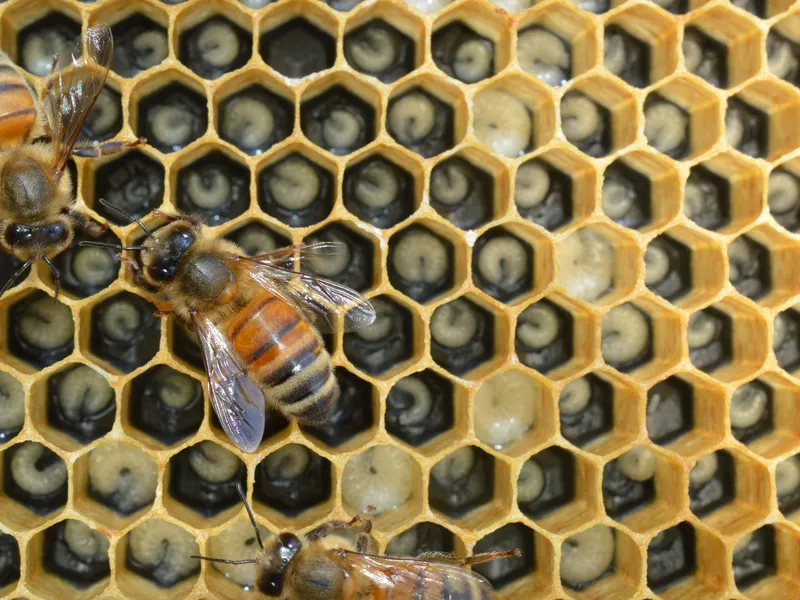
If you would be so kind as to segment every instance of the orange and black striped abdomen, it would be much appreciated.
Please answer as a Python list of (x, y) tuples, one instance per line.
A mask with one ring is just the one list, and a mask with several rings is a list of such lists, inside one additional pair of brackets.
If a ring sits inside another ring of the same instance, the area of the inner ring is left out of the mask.
[(27, 142), (30, 135), (36, 123), (37, 111), (33, 93), (21, 75), (14, 67), (0, 62), (0, 150), (6, 150), (16, 148)]
[(225, 322), (225, 333), (241, 360), (251, 379), (259, 385), (265, 393), (265, 398), (286, 416), (295, 418), (303, 424), (321, 424), (326, 420), (337, 400), (339, 391), (333, 374), (329, 355), (323, 346), (319, 335), (308, 322), (304, 320), (294, 307), (268, 292), (264, 291), (256, 296), (240, 311)]
[(465, 570), (463, 576), (452, 571), (423, 566), (418, 563), (406, 568), (417, 575), (415, 579), (404, 578), (389, 590), (373, 590), (372, 599), (377, 600), (495, 600), (495, 595), (491, 586), (484, 580), (472, 576), (473, 574)]

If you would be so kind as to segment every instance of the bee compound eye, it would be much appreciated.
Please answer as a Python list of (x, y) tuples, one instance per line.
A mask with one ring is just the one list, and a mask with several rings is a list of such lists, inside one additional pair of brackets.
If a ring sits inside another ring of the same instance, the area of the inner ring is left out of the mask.
[(479, 141), (502, 156), (509, 158), (515, 158), (525, 153), (531, 147), (533, 140), (533, 120), (528, 109), (519, 98), (506, 91), (499, 89), (487, 89), (478, 94), (473, 101), (473, 110), (474, 114), (473, 125), (475, 134)]
[(66, 465), (62, 459), (48, 448), (37, 442), (24, 442), (7, 450), (5, 467), (10, 476), (8, 481), (4, 484), (4, 492), (37, 514), (46, 515), (66, 504), (67, 498), (68, 473)]
[(154, 461), (143, 451), (121, 442), (109, 442), (92, 449), (88, 456), (88, 480), (89, 494), (100, 503), (116, 513), (126, 516), (134, 513), (140, 509), (153, 503), (158, 483), (158, 469)]
[(13, 376), (7, 373), (0, 371), (0, 443), (4, 443), (17, 435), (22, 428), (25, 421), (25, 392), (21, 383)]
[(200, 572), (200, 561), (192, 556), (200, 554), (200, 549), (194, 535), (174, 524), (158, 519), (146, 519), (129, 532), (127, 537), (126, 568), (150, 580), (161, 587), (170, 588)]
[(48, 403), (48, 421), (77, 440), (86, 443), (104, 435), (110, 431), (113, 426), (116, 410), (114, 392), (105, 377), (90, 367), (83, 365), (79, 365), (55, 376), (50, 382), (50, 395)]

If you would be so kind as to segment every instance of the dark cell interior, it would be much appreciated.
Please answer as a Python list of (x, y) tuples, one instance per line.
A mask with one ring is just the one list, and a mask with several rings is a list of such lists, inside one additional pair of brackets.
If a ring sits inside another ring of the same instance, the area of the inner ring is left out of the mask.
[(701, 518), (726, 505), (733, 501), (735, 497), (735, 466), (733, 457), (726, 451), (720, 450), (716, 452), (718, 463), (716, 471), (711, 479), (699, 485), (694, 485), (690, 482), (689, 488), (690, 510), (697, 516)]
[(13, 277), (15, 281), (7, 290), (11, 290), (25, 280), (30, 273), (30, 266), (26, 267), (23, 271), (19, 271), (24, 262), (11, 255), (4, 252), (0, 252), (0, 289), (4, 288)]
[(387, 432), (392, 435), (413, 446), (420, 446), (452, 428), (454, 423), (454, 391), (453, 384), (447, 379), (431, 370), (426, 370), (409, 376), (395, 384), (390, 391), (386, 400), (386, 408), (385, 419)]
[(120, 93), (114, 90), (107, 83), (101, 91), (95, 104), (89, 113), (81, 131), (81, 136), (93, 142), (101, 142), (109, 140), (119, 134), (123, 125), (123, 116)]
[(254, 499), (288, 516), (296, 516), (304, 511), (325, 501), (329, 498), (332, 490), (331, 475), (331, 462), (306, 449), (308, 462), (303, 471), (298, 476), (289, 478), (283, 477), (280, 471), (281, 465), (276, 466), (267, 459), (262, 460), (256, 468), (254, 490)]
[(176, 202), (180, 211), (202, 218), (207, 225), (214, 226), (227, 222), (243, 213), (249, 208), (250, 198), (250, 174), (248, 169), (219, 151), (214, 151), (184, 167), (177, 173)]
[[(165, 153), (175, 152), (185, 147), (203, 135), (208, 127), (207, 101), (203, 96), (181, 84), (176, 82), (168, 85), (140, 100), (138, 105), (137, 134), (148, 139), (148, 144)], [(169, 128), (165, 130), (166, 124)]]
[(663, 592), (685, 578), (693, 574), (696, 568), (695, 531), (689, 523), (684, 522), (659, 533), (651, 541), (647, 549), (647, 586), (657, 593)]
[(135, 294), (123, 291), (101, 302), (92, 309), (91, 316), (90, 350), (96, 357), (107, 362), (123, 372), (130, 372), (151, 360), (158, 350), (159, 345), (161, 322), (154, 315), (157, 309), (154, 305)]
[(454, 156), (439, 163), (431, 171), (430, 194), (430, 203), (437, 213), (458, 227), (467, 230), (477, 228), (491, 219), (494, 207), (494, 181), (492, 175), (470, 161), (458, 156)]
[(478, 553), (500, 551), (515, 549), (520, 550), (521, 556), (492, 561), (473, 567), (474, 570), (483, 576), (498, 590), (522, 578), (535, 570), (536, 566), (534, 540), (534, 532), (521, 523), (510, 523), (485, 536), (475, 544), (473, 552)]
[[(691, 291), (692, 277), (692, 255), (690, 249), (665, 233), (653, 239), (648, 248), (654, 248), (657, 253), (665, 255), (669, 262), (669, 268), (665, 276), (654, 282), (646, 282), (649, 289), (663, 298), (670, 301), (675, 301)], [(644, 260), (647, 266), (648, 256), (646, 252)]]
[[(201, 515), (209, 517), (214, 515), (241, 502), (236, 489), (237, 484), (246, 485), (246, 468), (243, 462), (237, 459), (239, 463), (238, 469), (233, 477), (224, 481), (213, 481), (207, 480), (192, 467), (191, 460), (192, 453), (204, 453), (203, 445), (196, 445), (183, 450), (171, 458), (169, 464), (169, 495)], [(214, 462), (213, 457), (207, 457), (208, 462)]]
[[(534, 273), (533, 265), (534, 249), (528, 242), (506, 230), (498, 227), (485, 232), (475, 243), (473, 247), (472, 275), (474, 283), (482, 290), (494, 298), (506, 303), (525, 293), (533, 287)], [(500, 274), (486, 274), (483, 270), (485, 263), (491, 263), (491, 269), (497, 268)], [(505, 246), (509, 243), (513, 244), (513, 250), (507, 247), (497, 247), (498, 241)], [(516, 256), (516, 250), (522, 250), (522, 256)]]
[(459, 298), (436, 309), (452, 311), (455, 319), (460, 311), (468, 310), (476, 312), (477, 327), (474, 335), (467, 343), (457, 347), (450, 347), (440, 344), (433, 337), (431, 341), (431, 356), (435, 362), (448, 371), (456, 375), (462, 375), (479, 366), (493, 357), (495, 345), (494, 338), (494, 318), (491, 313), (466, 298)]
[(252, 37), (250, 33), (221, 15), (214, 15), (181, 34), (178, 43), (178, 59), (192, 71), (206, 79), (214, 79), (244, 66), (252, 55)]
[(662, 446), (667, 446), (682, 436), (691, 431), (694, 425), (694, 390), (689, 383), (677, 377), (672, 376), (665, 380), (657, 383), (649, 389), (647, 394), (646, 425), (649, 438), (655, 443)]
[(160, 206), (164, 199), (164, 189), (165, 171), (163, 165), (140, 150), (131, 150), (121, 157), (100, 165), (95, 174), (93, 209), (105, 219), (116, 225), (124, 226), (130, 222), (121, 215), (96, 201), (101, 198), (118, 208), (131, 217), (142, 218), (152, 210)]
[(447, 473), (447, 484), (432, 475), (430, 479), (428, 494), (431, 508), (453, 518), (459, 519), (468, 516), (470, 512), (490, 502), (494, 495), (494, 483), (495, 471), (493, 457), (479, 448), (472, 447), (473, 463), (470, 469), (465, 473), (456, 473), (457, 469), (449, 469)]
[(258, 221), (252, 221), (237, 228), (226, 235), (225, 239), (229, 240), (236, 244), (248, 256), (254, 256), (267, 253), (279, 248), (282, 248), (291, 245), (291, 239), (280, 233), (264, 225)]
[[(634, 229), (639, 229), (651, 223), (652, 219), (652, 198), (651, 181), (647, 176), (633, 168), (623, 160), (617, 160), (608, 167), (604, 173), (603, 192), (603, 208), (607, 216), (622, 226)], [(605, 196), (612, 189), (619, 193), (624, 189), (624, 198), (616, 199), (613, 207), (608, 203), (612, 201)]]
[(778, 75), (783, 79), (797, 86), (800, 82), (800, 46), (794, 41), (785, 36), (774, 27), (768, 32), (766, 44), (768, 58), (774, 61), (775, 57), (779, 56), (784, 52), (788, 52), (795, 60), (787, 62), (788, 69), (782, 69)]
[(755, 394), (766, 394), (767, 402), (764, 410), (758, 421), (751, 425), (746, 427), (737, 427), (732, 424), (731, 429), (733, 436), (740, 442), (747, 444), (771, 432), (774, 427), (774, 391), (772, 387), (760, 380), (754, 380), (744, 385), (745, 391), (738, 391), (738, 393), (744, 393), (751, 397)]
[(738, 133), (741, 128), (741, 133), (735, 144), (736, 149), (743, 153), (753, 157), (766, 157), (769, 151), (769, 119), (767, 115), (738, 97), (728, 98), (726, 118), (726, 132), (730, 142), (735, 143), (731, 138), (731, 131), (734, 127)]
[(650, 92), (647, 96), (644, 102), (644, 111), (647, 112), (652, 106), (666, 104), (672, 105), (680, 110), (684, 115), (686, 119), (685, 132), (682, 142), (669, 150), (666, 154), (672, 158), (678, 160), (683, 160), (689, 155), (691, 148), (690, 116), (684, 108), (672, 102), (657, 92)]
[[(302, 104), (300, 110), (300, 120), (302, 131), (311, 142), (336, 155), (347, 155), (371, 142), (375, 137), (375, 127), (376, 115), (374, 107), (341, 85), (336, 85)], [(356, 128), (354, 132), (348, 130)]]
[(776, 533), (774, 527), (770, 525), (766, 525), (752, 533), (749, 543), (741, 548), (737, 545), (733, 558), (733, 573), (736, 586), (741, 590), (745, 590), (761, 580), (775, 573), (777, 569), (776, 542)]
[(345, 354), (355, 367), (371, 375), (380, 375), (400, 363), (410, 358), (413, 354), (414, 332), (412, 314), (407, 308), (385, 296), (378, 296), (380, 301), (376, 303), (374, 297), (372, 300), (378, 316), (373, 328), (378, 326), (380, 335), (367, 334), (363, 329), (343, 334), (343, 349)]
[[(773, 349), (779, 366), (791, 374), (800, 367), (800, 316), (794, 309), (787, 309), (778, 315), (775, 319), (775, 323), (773, 337)], [(781, 332), (779, 337), (779, 327)]]
[(54, 574), (74, 587), (80, 589), (85, 589), (110, 576), (110, 566), (108, 556), (100, 557), (93, 556), (89, 557), (78, 555), (70, 548), (66, 536), (66, 520), (45, 530), (44, 551), (42, 562), (45, 570)]
[(612, 431), (614, 418), (613, 387), (607, 382), (591, 374), (585, 377), (589, 384), (591, 392), (589, 401), (585, 408), (574, 415), (560, 414), (560, 425), (562, 437), (579, 447), (583, 447), (606, 433)]
[(336, 367), (335, 376), (340, 388), (340, 397), (335, 408), (325, 424), (312, 427), (302, 427), (303, 431), (317, 438), (329, 446), (334, 447), (340, 446), (351, 440), (357, 435), (372, 428), (375, 418), (373, 411), (373, 398), (374, 392), (371, 385), (342, 367)]
[(519, 333), (521, 327), (528, 326), (538, 330), (542, 325), (531, 318), (527, 310), (520, 314), (517, 325), (517, 334), (515, 338), (515, 352), (523, 364), (540, 372), (546, 373), (567, 362), (572, 358), (573, 350), (574, 325), (572, 315), (567, 311), (546, 299), (544, 299), (531, 306), (543, 306), (552, 311), (558, 320), (558, 335), (552, 342), (542, 347), (535, 348), (528, 345)]
[(544, 486), (540, 494), (533, 500), (524, 504), (520, 503), (520, 509), (524, 514), (533, 519), (538, 519), (557, 509), (566, 505), (574, 499), (576, 474), (575, 461), (573, 454), (566, 450), (557, 447), (553, 447), (541, 451), (530, 459), (536, 462), (543, 472), (544, 478)]
[[(650, 45), (646, 42), (632, 35), (619, 25), (611, 24), (604, 28), (604, 34), (606, 54), (610, 45), (620, 44), (625, 57), (624, 65), (617, 75), (630, 85), (641, 88), (650, 84), (650, 71), (652, 59)], [(608, 65), (608, 57), (605, 61)]]
[[(389, 102), (387, 113), (387, 126), (388, 132), (397, 142), (425, 158), (431, 158), (451, 148), (455, 144), (454, 123), (454, 114), (452, 108), (434, 95), (421, 87), (414, 87), (392, 98)], [(419, 115), (410, 111), (404, 115), (397, 116), (399, 112), (404, 113), (407, 109), (403, 101), (410, 96), (416, 99), (418, 94), (427, 99), (433, 107), (434, 122), (428, 132), (421, 136), (409, 132), (416, 126), (415, 122)]]
[(136, 13), (111, 27), (115, 44), (112, 68), (115, 72), (124, 77), (132, 77), (160, 63), (167, 57), (168, 51), (167, 29), (144, 15)]
[(405, 556), (418, 556), (423, 553), (434, 552), (442, 552), (449, 553), (455, 551), (455, 539), (453, 533), (441, 525), (428, 522), (423, 522), (415, 525), (392, 539), (387, 546), (386, 555)]
[[(454, 280), (454, 254), (453, 243), (424, 226), (414, 224), (393, 235), (389, 241), (389, 254), (387, 264), (387, 271), (389, 279), (393, 287), (418, 302), (424, 303), (440, 295), (452, 287)], [(429, 258), (430, 249), (416, 243), (413, 237), (409, 243), (414, 243), (413, 252), (418, 255), (412, 256), (406, 256), (407, 249), (406, 244), (400, 245), (408, 235), (415, 236), (419, 231), (436, 238), (437, 242), (444, 250), (447, 265), (436, 278), (436, 265), (427, 270), (425, 263)], [(419, 261), (420, 266), (419, 271), (414, 280), (404, 277), (395, 266), (396, 261)], [(403, 248), (403, 255), (398, 255), (399, 248)]]
[(343, 199), (345, 207), (353, 214), (364, 222), (383, 229), (389, 228), (404, 220), (414, 212), (415, 196), (414, 178), (410, 173), (387, 158), (380, 155), (373, 155), (364, 160), (346, 168), (344, 176)]
[(714, 327), (715, 331), (708, 343), (698, 347), (689, 346), (689, 356), (693, 365), (704, 372), (709, 373), (730, 362), (732, 355), (732, 319), (724, 313), (714, 308), (709, 307), (698, 313), (694, 313), (690, 319), (689, 328), (694, 329), (693, 324), (698, 328)]
[(20, 579), (20, 555), (18, 541), (11, 535), (0, 531), (0, 589), (13, 584)]
[(779, 224), (791, 232), (795, 232), (800, 226), (800, 179), (795, 173), (784, 167), (778, 167), (771, 172), (768, 191), (768, 202), (770, 213)]
[(708, 35), (699, 27), (691, 25), (685, 28), (684, 37), (684, 55), (686, 56), (687, 43), (690, 44), (690, 48), (699, 47), (701, 51), (700, 61), (690, 71), (715, 86), (723, 88), (728, 88), (728, 49), (725, 44)]
[(373, 19), (344, 35), (343, 45), (345, 58), (353, 69), (374, 77), (384, 83), (391, 83), (411, 72), (415, 67), (415, 47), (412, 39), (382, 19)]
[(262, 57), (267, 64), (280, 74), (292, 78), (300, 78), (330, 68), (334, 64), (336, 56), (336, 44), (334, 38), (326, 32), (319, 29), (303, 18), (295, 18), (262, 35), (260, 46)]
[(768, 294), (771, 288), (771, 267), (769, 250), (749, 236), (741, 236), (734, 242), (737, 246), (729, 247), (728, 253), (731, 282), (739, 293), (753, 300), (757, 300)]
[(303, 266), (303, 269), (357, 291), (364, 292), (373, 285), (374, 258), (375, 249), (372, 242), (354, 229), (339, 223), (332, 223), (316, 231), (304, 241), (308, 244), (327, 242), (342, 244), (347, 248), (337, 252), (348, 259), (340, 271), (338, 261), (334, 259), (334, 266), (330, 267), (328, 262), (321, 267), (312, 261)]
[(17, 34), (17, 55), (19, 64), (27, 71), (39, 77), (44, 77), (48, 75), (52, 66), (52, 58), (54, 54), (72, 52), (81, 35), (81, 24), (74, 21), (70, 16), (58, 11), (53, 11), (19, 30)]

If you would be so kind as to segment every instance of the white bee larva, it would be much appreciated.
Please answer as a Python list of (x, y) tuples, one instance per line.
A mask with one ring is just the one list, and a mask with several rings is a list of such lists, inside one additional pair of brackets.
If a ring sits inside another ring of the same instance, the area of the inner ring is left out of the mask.
[(212, 210), (222, 208), (231, 198), (232, 187), (230, 178), (218, 167), (205, 167), (202, 171), (194, 170), (187, 174), (185, 188), (188, 199), (195, 206), (204, 210)]
[(797, 456), (793, 456), (780, 462), (776, 465), (775, 478), (776, 488), (778, 497), (786, 496), (795, 493), (800, 489), (800, 460)]
[(26, 344), (42, 350), (55, 350), (66, 346), (73, 340), (74, 332), (74, 324), (70, 309), (49, 296), (42, 295), (26, 305), (17, 324), (19, 335)]
[(553, 343), (559, 335), (561, 327), (560, 320), (555, 310), (546, 303), (540, 302), (527, 307), (519, 316), (516, 331), (516, 338), (529, 348), (536, 350), (542, 349)]
[(292, 156), (276, 165), (268, 183), (269, 191), (275, 202), (287, 210), (302, 210), (308, 208), (319, 195), (321, 183), (317, 172), (306, 158), (298, 156)]
[(360, 117), (353, 108), (347, 107), (339, 107), (332, 110), (325, 118), (322, 124), (322, 136), (326, 145), (335, 152), (347, 152), (354, 148), (362, 135), (363, 125)]
[(64, 529), (64, 540), (71, 552), (84, 562), (99, 562), (108, 560), (108, 552), (110, 545), (108, 538), (101, 532), (93, 529), (80, 521), (70, 519), (65, 522)]
[(65, 33), (53, 28), (44, 27), (39, 30), (26, 36), (23, 42), (20, 54), (21, 66), (29, 72), (38, 77), (45, 77), (50, 73), (55, 55), (69, 55), (75, 40), (67, 37)]
[(16, 485), (27, 494), (34, 497), (52, 494), (64, 486), (68, 478), (67, 467), (63, 460), (46, 447), (37, 442), (24, 442), (16, 447), (10, 462), (10, 475)]
[(7, 441), (7, 435), (22, 428), (25, 416), (25, 394), (23, 386), (16, 378), (9, 374), (4, 372), (0, 372), (0, 441)]
[(550, 186), (550, 176), (547, 170), (537, 161), (529, 161), (519, 167), (515, 179), (514, 200), (517, 207), (524, 209), (533, 207), (539, 205), (546, 199)]
[(185, 146), (195, 138), (196, 118), (192, 114), (187, 112), (185, 107), (172, 104), (163, 104), (152, 107), (149, 113), (151, 121), (151, 130), (157, 133), (157, 140), (163, 146), (177, 148)]
[(601, 349), (604, 360), (609, 364), (623, 366), (645, 352), (650, 344), (650, 326), (647, 318), (640, 310), (629, 304), (623, 304), (610, 310), (603, 318), (601, 332)]
[(412, 401), (411, 405), (404, 409), (400, 410), (397, 420), (398, 425), (403, 426), (417, 425), (424, 422), (430, 413), (433, 405), (433, 397), (430, 389), (423, 380), (418, 377), (411, 375), (400, 380), (394, 385), (393, 390), (396, 390), (411, 397)]
[(535, 425), (539, 395), (539, 390), (534, 380), (519, 371), (508, 371), (483, 383), (474, 397), (474, 419), (477, 438), (483, 443), (496, 449), (501, 449), (521, 439)]
[[(333, 254), (315, 256), (309, 261), (309, 265), (316, 274), (329, 278), (344, 272), (350, 264), (352, 259), (352, 252), (349, 245), (342, 242), (341, 249)], [(324, 241), (320, 239), (315, 241)]]
[(111, 340), (117, 342), (129, 342), (134, 338), (142, 323), (142, 316), (139, 310), (133, 303), (123, 299), (120, 299), (108, 305), (107, 305), (102, 317), (101, 322), (104, 334)]
[(236, 476), (242, 464), (240, 460), (234, 453), (215, 443), (208, 441), (203, 441), (191, 448), (189, 455), (189, 465), (198, 477), (206, 481), (216, 483), (230, 481)]
[(577, 414), (584, 410), (588, 405), (591, 399), (592, 393), (590, 380), (585, 377), (581, 377), (566, 384), (562, 390), (559, 397), (558, 408), (560, 414), (569, 416)]
[(133, 38), (131, 45), (134, 52), (134, 63), (138, 70), (142, 71), (155, 66), (164, 61), (168, 56), (168, 39), (165, 31), (158, 29), (152, 29), (140, 33)]
[(431, 470), (431, 477), (437, 480), (442, 486), (447, 487), (464, 479), (470, 474), (475, 464), (475, 449), (469, 445), (458, 449), (449, 454), (433, 466)]
[(87, 136), (93, 140), (105, 140), (110, 138), (117, 134), (122, 124), (122, 110), (119, 95), (104, 87), (101, 91), (87, 118), (83, 131)]
[(345, 39), (345, 53), (355, 69), (372, 74), (378, 74), (390, 68), (397, 59), (397, 48), (392, 33), (381, 27), (369, 27), (359, 34)]
[(197, 37), (196, 44), (200, 54), (200, 58), (209, 65), (220, 68), (226, 67), (233, 63), (239, 53), (239, 40), (236, 32), (230, 24), (225, 21), (217, 19), (209, 22), (203, 26)]
[(715, 452), (697, 460), (694, 467), (690, 471), (689, 476), (690, 486), (694, 487), (698, 487), (707, 483), (713, 479), (717, 472), (719, 464), (718, 454)]
[(677, 105), (664, 101), (655, 101), (644, 108), (645, 128), (644, 132), (649, 144), (657, 150), (668, 155), (675, 155), (682, 154), (681, 148), (687, 141), (689, 133), (689, 123), (688, 116)]
[(657, 459), (655, 454), (652, 449), (644, 446), (639, 446), (631, 449), (626, 452), (617, 459), (617, 463), (621, 472), (630, 479), (636, 481), (641, 482), (649, 480), (655, 475), (657, 464)]
[(473, 103), (473, 111), (474, 115), (473, 124), (475, 134), (479, 141), (501, 155), (510, 158), (515, 158), (525, 153), (533, 143), (533, 123), (531, 115), (526, 106), (515, 96), (508, 92), (498, 89), (489, 89), (483, 91), (476, 96)]
[(438, 165), (431, 171), (430, 186), (430, 192), (433, 200), (452, 207), (464, 201), (471, 191), (471, 180), (466, 166), (458, 162), (449, 161)]
[(266, 104), (253, 96), (237, 96), (226, 103), (220, 121), (222, 137), (248, 152), (260, 149), (267, 145), (275, 131), (275, 121), (271, 108)]
[(364, 452), (349, 459), (342, 474), (342, 499), (357, 511), (364, 512), (369, 505), (375, 508), (374, 514), (379, 515), (398, 508), (411, 498), (414, 477), (413, 460), (401, 450), (392, 446), (382, 445), (373, 447)]
[(540, 496), (544, 488), (545, 482), (544, 471), (534, 458), (530, 458), (522, 465), (518, 479), (517, 501), (521, 504), (532, 502)]
[(391, 265), (399, 276), (408, 282), (433, 284), (441, 280), (447, 273), (450, 263), (447, 248), (439, 238), (423, 229), (415, 229), (404, 234), (394, 247), (391, 256)]
[(600, 109), (597, 103), (583, 93), (577, 92), (568, 92), (561, 102), (561, 111), (562, 129), (567, 140), (578, 145), (600, 132), (603, 125)]
[(114, 399), (114, 391), (104, 377), (93, 369), (85, 365), (79, 365), (69, 371), (60, 379), (56, 388), (56, 399), (61, 410), (67, 418), (73, 421), (80, 421), (87, 417), (102, 412)]
[(577, 586), (588, 583), (600, 576), (610, 568), (614, 560), (616, 547), (614, 533), (610, 527), (603, 525), (596, 525), (588, 529), (565, 539), (561, 547), (560, 575), (563, 582), (568, 585)]
[(695, 74), (699, 74), (698, 70), (704, 58), (704, 52), (702, 44), (702, 39), (699, 33), (692, 29), (685, 32), (684, 38), (682, 44), (682, 49), (685, 65), (688, 71)]
[(767, 391), (763, 387), (751, 382), (740, 387), (732, 394), (730, 408), (730, 414), (731, 426), (735, 428), (747, 428), (752, 426), (759, 422), (767, 411), (769, 399)]
[(669, 254), (664, 248), (657, 244), (651, 243), (647, 248), (644, 255), (645, 271), (645, 283), (649, 286), (655, 285), (664, 280), (670, 274), (671, 268), (671, 263)]
[(497, 286), (501, 292), (514, 290), (522, 281), (531, 268), (529, 258), (533, 252), (517, 239), (511, 236), (499, 236), (488, 241), (480, 250), (477, 257), (477, 270), (481, 277), (492, 285)]
[(746, 127), (744, 122), (745, 116), (742, 110), (738, 106), (728, 106), (725, 117), (725, 126), (726, 138), (729, 144), (735, 148), (740, 148), (744, 139), (746, 132)]
[(615, 262), (615, 253), (613, 245), (601, 235), (589, 229), (582, 229), (564, 239), (556, 254), (557, 264), (557, 281), (569, 295), (590, 302), (598, 299), (610, 291), (614, 280)]
[(257, 223), (252, 223), (247, 225), (237, 232), (234, 237), (235, 243), (249, 256), (254, 256), (270, 252), (278, 247), (275, 237), (270, 231), (263, 226)]
[(606, 32), (604, 36), (604, 63), (607, 69), (612, 73), (618, 76), (622, 75), (628, 65), (628, 58), (627, 47), (623, 35), (619, 32)]
[(769, 71), (777, 77), (786, 80), (791, 80), (791, 76), (796, 76), (800, 61), (798, 57), (799, 52), (796, 46), (789, 40), (771, 30), (767, 37), (767, 56), (768, 60), (767, 64)]
[(473, 38), (466, 40), (458, 46), (453, 57), (452, 68), (455, 75), (458, 79), (466, 83), (474, 83), (486, 78), (492, 74), (494, 53), (491, 43), (480, 39)]
[(160, 519), (148, 519), (136, 526), (128, 535), (127, 548), (128, 562), (134, 562), (139, 571), (148, 573), (148, 576), (161, 586), (170, 587), (192, 575), (200, 570), (200, 560), (191, 557), (200, 553), (198, 544), (194, 535), (178, 526)]
[(564, 40), (555, 34), (545, 29), (538, 27), (532, 27), (520, 33), (517, 42), (517, 53), (521, 68), (528, 73), (537, 77), (546, 84), (556, 87), (564, 85), (570, 76), (571, 66), (571, 59), (570, 48)]
[(625, 217), (629, 212), (633, 206), (636, 200), (636, 192), (632, 185), (626, 180), (616, 177), (611, 176), (604, 179), (602, 189), (601, 203), (603, 211), (607, 216), (613, 220), (619, 220)]
[(376, 313), (376, 318), (374, 322), (367, 326), (361, 327), (355, 331), (356, 336), (364, 340), (374, 342), (384, 339), (390, 335), (395, 325), (396, 308), (389, 302), (381, 298), (378, 298), (373, 301), (373, 307)]
[(154, 377), (154, 385), (159, 398), (166, 406), (175, 409), (179, 409), (183, 408), (192, 402), (197, 397), (199, 382), (188, 375), (174, 370), (170, 368), (159, 368)]
[(354, 188), (354, 193), (358, 202), (370, 208), (385, 208), (396, 200), (401, 186), (395, 171), (390, 164), (384, 161), (374, 161), (363, 169)]
[(71, 265), (71, 272), (79, 282), (85, 285), (95, 287), (109, 285), (116, 277), (119, 270), (119, 264), (113, 253), (106, 248), (92, 247), (78, 247), (74, 254)]
[(448, 348), (456, 348), (464, 346), (474, 338), (478, 331), (479, 324), (476, 312), (469, 302), (462, 299), (458, 299), (439, 307), (435, 310), (431, 318), (430, 325), (431, 335), (434, 342)]
[(90, 489), (97, 495), (112, 509), (122, 514), (130, 514), (152, 503), (155, 498), (158, 481), (158, 469), (156, 463), (143, 451), (121, 442), (109, 442), (93, 449), (88, 456), (88, 475)]
[(283, 481), (295, 479), (305, 473), (311, 461), (311, 455), (309, 450), (303, 445), (293, 443), (285, 446), (267, 456), (266, 460), (266, 470), (270, 480), (277, 481)]
[(777, 169), (770, 174), (768, 188), (768, 205), (770, 210), (773, 214), (782, 215), (796, 209), (800, 203), (800, 182), (797, 177), (784, 170)]
[(702, 348), (712, 343), (717, 338), (719, 331), (719, 324), (717, 319), (703, 311), (695, 312), (690, 318), (687, 327), (687, 341), (690, 349)]
[[(234, 557), (238, 560), (255, 559), (260, 549), (253, 527), (249, 520), (244, 520), (225, 528), (221, 533), (210, 538), (208, 544), (208, 555), (216, 557)], [(255, 586), (257, 568), (254, 564), (234, 565), (220, 563), (212, 563), (213, 568), (240, 586), (248, 590)], [(258, 524), (262, 539), (265, 543), (271, 535), (266, 528)]]
[(387, 116), (387, 127), (392, 136), (403, 146), (412, 146), (422, 141), (433, 132), (436, 122), (436, 107), (434, 103), (427, 95), (420, 92), (411, 92), (390, 104)]

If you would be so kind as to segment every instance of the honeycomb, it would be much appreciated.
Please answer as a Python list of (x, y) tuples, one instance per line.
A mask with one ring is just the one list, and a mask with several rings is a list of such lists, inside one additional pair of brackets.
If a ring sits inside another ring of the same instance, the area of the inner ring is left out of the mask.
[[(307, 240), (342, 240), (348, 253), (311, 264), (313, 270), (357, 289), (374, 301), (379, 321), (363, 331), (325, 335), (344, 393), (328, 424), (307, 430), (270, 413), (260, 450), (245, 456), (230, 445), (204, 398), (197, 343), (139, 290), (111, 252), (73, 246), (57, 258), (64, 285), (56, 304), (51, 273), (40, 263), (0, 300), (0, 486), (0, 596), (12, 598), (240, 598), (253, 579), (246, 567), (224, 568), (190, 559), (191, 553), (238, 558), (253, 551), (252, 531), (233, 487), (243, 481), (263, 531), (301, 530), (375, 506), (375, 536), (382, 551), (407, 555), (431, 549), (464, 553), (519, 547), (521, 558), (477, 567), (505, 598), (784, 598), (800, 596), (800, 306), (800, 244), (800, 11), (791, 0), (545, 0), (372, 1), (262, 0), (10, 0), (0, 3), (0, 45), (41, 90), (51, 54), (95, 22), (111, 25), (118, 49), (106, 90), (83, 132), (94, 140), (148, 136), (149, 144), (122, 156), (73, 164), (78, 208), (111, 225), (103, 240), (135, 245), (142, 232), (97, 202), (101, 197), (142, 218), (155, 208), (199, 214), (214, 234), (237, 241), (250, 254)], [(20, 265), (0, 256), (3, 279)]]

